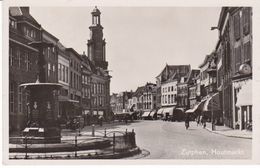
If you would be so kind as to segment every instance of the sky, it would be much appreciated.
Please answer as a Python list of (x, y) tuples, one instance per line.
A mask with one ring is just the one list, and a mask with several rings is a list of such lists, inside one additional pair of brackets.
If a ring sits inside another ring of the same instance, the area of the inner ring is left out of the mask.
[[(112, 77), (111, 82), (111, 94), (125, 91), (136, 90), (138, 86), (142, 86), (149, 82), (156, 82), (155, 77), (162, 71), (166, 64), (171, 65), (190, 65), (194, 69), (198, 69), (198, 67), (203, 61), (206, 55), (211, 53), (216, 46), (218, 34), (217, 30), (210, 31), (211, 26), (217, 26), (219, 16), (221, 8), (215, 7), (116, 7), (102, 7), (98, 7), (101, 12), (101, 24), (104, 28), (103, 33), (106, 40), (106, 58), (109, 64), (108, 68)], [(58, 38), (64, 46), (73, 48), (79, 53), (87, 52), (87, 47), (86, 43), (89, 38), (91, 21), (91, 12), (95, 7), (31, 7), (30, 11), (32, 16), (49, 32)]]

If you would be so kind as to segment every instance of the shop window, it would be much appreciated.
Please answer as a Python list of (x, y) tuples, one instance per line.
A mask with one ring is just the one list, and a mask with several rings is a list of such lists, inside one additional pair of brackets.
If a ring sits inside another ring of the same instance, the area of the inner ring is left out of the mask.
[(234, 36), (236, 40), (239, 40), (240, 38), (240, 14), (238, 11), (234, 16)]

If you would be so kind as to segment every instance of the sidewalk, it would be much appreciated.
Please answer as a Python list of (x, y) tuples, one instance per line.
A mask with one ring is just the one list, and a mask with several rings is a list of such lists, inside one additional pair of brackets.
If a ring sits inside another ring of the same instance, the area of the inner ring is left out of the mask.
[(208, 122), (207, 121), (206, 128), (207, 130), (214, 133), (222, 135), (229, 137), (242, 138), (248, 139), (252, 139), (252, 133), (251, 131), (243, 130), (238, 130), (230, 128), (226, 126), (215, 126), (216, 130), (214, 131), (212, 131), (212, 124)]

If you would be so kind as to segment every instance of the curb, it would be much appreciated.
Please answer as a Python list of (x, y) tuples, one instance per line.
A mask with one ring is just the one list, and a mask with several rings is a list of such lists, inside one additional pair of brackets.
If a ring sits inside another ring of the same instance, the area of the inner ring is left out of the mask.
[(131, 149), (125, 152), (121, 152), (113, 154), (103, 155), (103, 156), (101, 155), (96, 157), (88, 158), (82, 157), (84, 158), (78, 158), (81, 159), (118, 159), (130, 157), (141, 153), (141, 151), (139, 147), (137, 147), (132, 149)]
[(228, 137), (238, 138), (247, 139), (252, 139), (252, 137), (245, 137), (239, 136), (229, 135), (223, 134), (219, 132), (213, 131), (209, 128), (206, 127), (205, 129), (210, 132), (216, 134)]

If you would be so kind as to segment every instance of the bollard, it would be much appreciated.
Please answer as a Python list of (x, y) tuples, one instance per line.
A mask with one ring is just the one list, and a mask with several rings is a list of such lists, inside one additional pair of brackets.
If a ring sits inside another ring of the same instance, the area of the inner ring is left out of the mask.
[(95, 134), (95, 126), (96, 125), (92, 124), (92, 135), (94, 138)]
[(115, 153), (115, 133), (113, 133), (113, 153)]
[(28, 159), (27, 150), (28, 146), (27, 148), (27, 136), (25, 136), (25, 159)]
[(77, 157), (77, 134), (75, 137), (75, 157)]
[(106, 137), (106, 129), (105, 127), (104, 133), (104, 137)]
[(79, 125), (79, 131), (78, 129), (79, 133), (78, 131), (79, 136), (81, 136), (81, 129)]
[(134, 129), (132, 129), (132, 133), (134, 133)]

